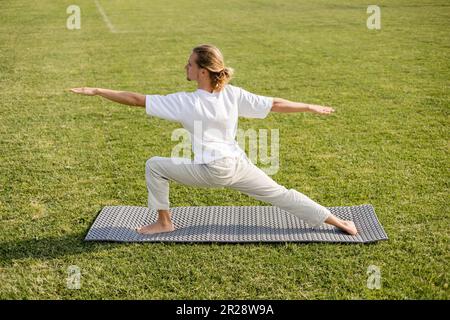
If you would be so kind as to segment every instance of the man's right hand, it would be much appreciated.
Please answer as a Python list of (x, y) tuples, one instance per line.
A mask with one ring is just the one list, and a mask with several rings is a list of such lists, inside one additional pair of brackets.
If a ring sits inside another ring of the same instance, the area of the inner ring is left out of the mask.
[(74, 93), (92, 96), (97, 95), (112, 101), (130, 106), (134, 106), (145, 107), (146, 96), (142, 94), (131, 92), (113, 90), (102, 88), (79, 87), (81, 88), (73, 88), (69, 90)]
[(87, 95), (92, 96), (99, 94), (97, 88), (83, 87), (79, 87), (81, 88), (73, 88), (69, 90), (74, 93)]

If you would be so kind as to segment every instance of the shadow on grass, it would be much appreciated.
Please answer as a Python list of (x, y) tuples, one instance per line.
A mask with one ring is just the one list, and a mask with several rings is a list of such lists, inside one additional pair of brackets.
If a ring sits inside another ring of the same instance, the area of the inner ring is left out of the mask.
[(117, 246), (118, 244), (108, 243), (110, 244), (88, 242), (84, 241), (85, 234), (71, 234), (64, 236), (57, 236), (45, 238), (33, 239), (11, 240), (13, 241), (0, 242), (0, 260), (2, 264), (11, 264), (15, 260), (26, 259), (30, 258), (35, 259), (52, 259), (67, 256), (107, 250)]

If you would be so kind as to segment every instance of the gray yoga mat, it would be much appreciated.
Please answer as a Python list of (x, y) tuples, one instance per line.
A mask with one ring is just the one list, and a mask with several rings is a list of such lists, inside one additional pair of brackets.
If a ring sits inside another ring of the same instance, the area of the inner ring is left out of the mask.
[(170, 209), (176, 230), (172, 232), (149, 235), (141, 235), (136, 232), (136, 228), (156, 221), (157, 211), (145, 207), (129, 206), (107, 206), (103, 208), (90, 229), (85, 239), (87, 241), (147, 242), (336, 242), (365, 243), (388, 239), (387, 235), (378, 220), (372, 205), (366, 203), (365, 205), (341, 207), (327, 207), (333, 214), (343, 219), (354, 221), (358, 231), (357, 236), (350, 236), (332, 226), (326, 224), (317, 228), (311, 228), (302, 221), (291, 214), (277, 207), (271, 206), (214, 206), (192, 207), (174, 207)]

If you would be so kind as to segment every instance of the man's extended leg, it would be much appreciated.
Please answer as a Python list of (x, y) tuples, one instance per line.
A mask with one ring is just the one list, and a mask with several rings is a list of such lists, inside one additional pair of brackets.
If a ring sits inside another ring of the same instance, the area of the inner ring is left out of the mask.
[(356, 234), (356, 229), (352, 221), (344, 221), (331, 214), (329, 210), (311, 199), (305, 195), (293, 189), (288, 189), (278, 184), (263, 171), (248, 160), (242, 159), (236, 172), (236, 179), (229, 187), (240, 191), (256, 199), (270, 203), (296, 216), (310, 225), (314, 227), (322, 225), (324, 222), (335, 226), (350, 234)]

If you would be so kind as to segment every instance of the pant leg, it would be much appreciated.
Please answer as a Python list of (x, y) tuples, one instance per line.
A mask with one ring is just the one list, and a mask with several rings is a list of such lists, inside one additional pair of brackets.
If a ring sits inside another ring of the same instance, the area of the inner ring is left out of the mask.
[(163, 210), (169, 210), (169, 181), (171, 180), (186, 185), (202, 187), (220, 187), (225, 186), (223, 182), (212, 174), (205, 164), (195, 164), (188, 159), (182, 158), (153, 157), (146, 161), (146, 181), (148, 192), (148, 206), (150, 209)]
[(317, 203), (305, 195), (294, 189), (288, 189), (278, 184), (263, 171), (248, 160), (242, 158), (236, 171), (235, 180), (229, 187), (240, 191), (258, 200), (268, 202), (294, 215), (313, 227), (321, 226), (331, 213), (328, 209)]

